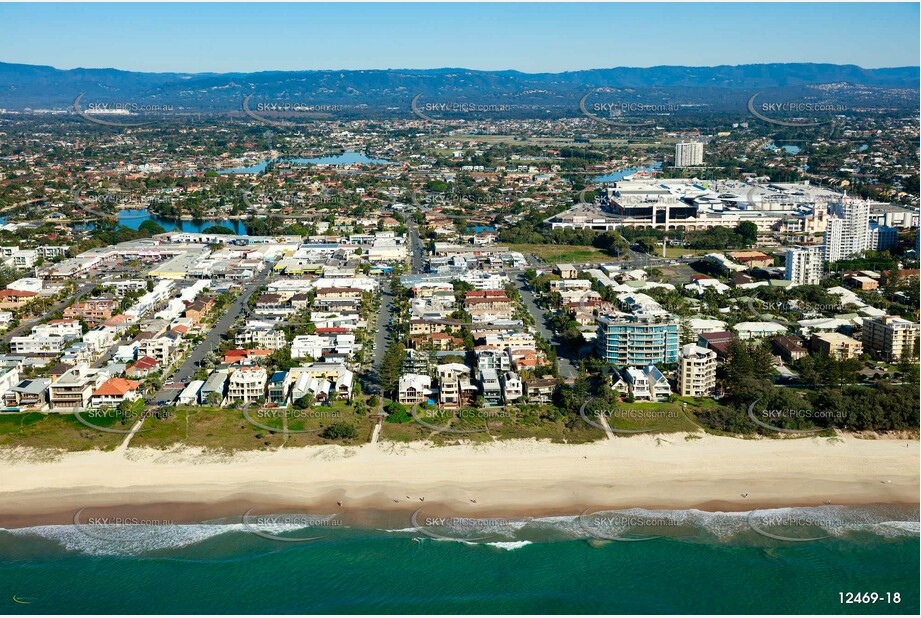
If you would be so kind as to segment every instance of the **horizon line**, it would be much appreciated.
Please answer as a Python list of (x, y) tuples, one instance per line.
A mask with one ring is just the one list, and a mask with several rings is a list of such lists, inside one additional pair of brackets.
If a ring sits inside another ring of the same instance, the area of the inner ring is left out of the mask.
[(775, 65), (779, 66), (800, 65), (807, 65), (843, 67), (855, 67), (859, 69), (872, 71), (902, 69), (917, 69), (921, 72), (921, 65), (908, 65), (868, 67), (852, 63), (842, 63), (807, 61), (791, 62), (769, 62), (734, 64), (698, 65), (672, 64), (659, 64), (647, 66), (615, 66), (573, 69), (561, 71), (525, 71), (510, 68), (496, 69), (480, 69), (446, 66), (425, 68), (401, 67), (375, 68), (333, 68), (311, 69), (265, 69), (246, 71), (200, 71), (196, 72), (167, 70), (146, 71), (108, 67), (88, 67), (80, 66), (69, 68), (61, 68), (53, 65), (16, 62), (8, 62), (0, 59), (0, 65), (20, 66), (49, 69), (65, 72), (72, 71), (112, 71), (156, 75), (186, 75), (190, 76), (274, 73), (298, 73), (343, 71), (352, 72), (422, 71), (457, 70), (486, 73), (516, 73), (524, 75), (562, 75), (570, 73), (624, 69), (634, 69), (645, 70), (661, 68), (713, 69), (722, 67), (733, 68)]

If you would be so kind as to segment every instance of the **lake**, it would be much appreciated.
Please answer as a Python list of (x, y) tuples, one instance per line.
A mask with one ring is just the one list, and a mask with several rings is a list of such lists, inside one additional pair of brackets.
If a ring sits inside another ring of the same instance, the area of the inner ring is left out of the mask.
[(178, 228), (181, 232), (200, 233), (206, 228), (217, 225), (228, 227), (236, 234), (247, 234), (246, 225), (240, 220), (216, 220), (198, 221), (169, 219), (150, 214), (147, 209), (131, 209), (119, 211), (118, 216), (118, 224), (137, 230), (144, 221), (150, 220), (160, 224), (167, 232)]
[(244, 174), (259, 173), (264, 172), (270, 162), (286, 162), (298, 165), (307, 165), (311, 164), (322, 165), (339, 165), (343, 166), (357, 164), (391, 164), (392, 162), (387, 160), (372, 158), (363, 153), (352, 151), (346, 151), (340, 154), (321, 157), (307, 158), (284, 158), (272, 160), (268, 160), (249, 166), (233, 168), (218, 171), (222, 174)]
[(661, 170), (662, 166), (662, 162), (655, 162), (647, 167), (640, 167), (630, 168), (595, 177), (590, 180), (593, 182), (613, 182), (621, 180), (630, 175), (642, 171), (647, 171), (649, 172)]

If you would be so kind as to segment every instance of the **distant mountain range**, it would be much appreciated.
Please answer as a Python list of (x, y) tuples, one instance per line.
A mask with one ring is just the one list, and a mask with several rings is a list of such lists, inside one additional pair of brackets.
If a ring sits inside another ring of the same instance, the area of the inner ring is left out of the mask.
[(143, 105), (169, 105), (181, 110), (208, 112), (239, 111), (242, 98), (254, 94), (253, 103), (290, 103), (302, 105), (341, 105), (351, 108), (406, 109), (413, 96), (422, 95), (426, 101), (475, 101), (479, 103), (501, 103), (522, 108), (573, 108), (583, 95), (599, 90), (645, 102), (671, 101), (692, 107), (704, 105), (716, 111), (723, 105), (738, 106), (738, 101), (758, 91), (817, 92), (817, 86), (831, 84), (877, 97), (881, 91), (919, 89), (919, 67), (867, 69), (852, 65), (816, 64), (769, 64), (707, 67), (664, 66), (645, 68), (610, 68), (558, 73), (525, 73), (514, 71), (480, 71), (457, 68), (330, 71), (273, 71), (250, 73), (147, 73), (105, 69), (81, 69), (61, 70), (46, 66), (0, 63), (0, 108), (62, 108), (70, 106), (78, 95), (84, 92), (83, 106), (92, 102)]

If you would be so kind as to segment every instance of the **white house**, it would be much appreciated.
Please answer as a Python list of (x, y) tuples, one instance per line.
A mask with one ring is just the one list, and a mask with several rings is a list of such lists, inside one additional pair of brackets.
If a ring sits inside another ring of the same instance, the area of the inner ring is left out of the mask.
[(431, 377), (427, 375), (413, 374), (404, 374), (399, 378), (398, 399), (399, 403), (410, 405), (425, 402), (432, 392), (431, 387)]

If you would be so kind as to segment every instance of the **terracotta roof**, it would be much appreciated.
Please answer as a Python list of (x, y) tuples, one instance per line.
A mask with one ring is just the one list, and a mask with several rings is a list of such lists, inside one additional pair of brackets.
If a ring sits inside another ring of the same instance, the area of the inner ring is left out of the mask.
[(38, 296), (38, 292), (5, 289), (0, 291), (0, 298), (15, 297), (31, 297)]
[(141, 385), (141, 381), (128, 380), (121, 378), (110, 378), (93, 392), (93, 396), (106, 396), (119, 395), (123, 396), (129, 392), (136, 390)]
[(134, 370), (153, 369), (158, 367), (159, 365), (158, 361), (151, 357), (145, 356), (138, 359), (128, 370)]

